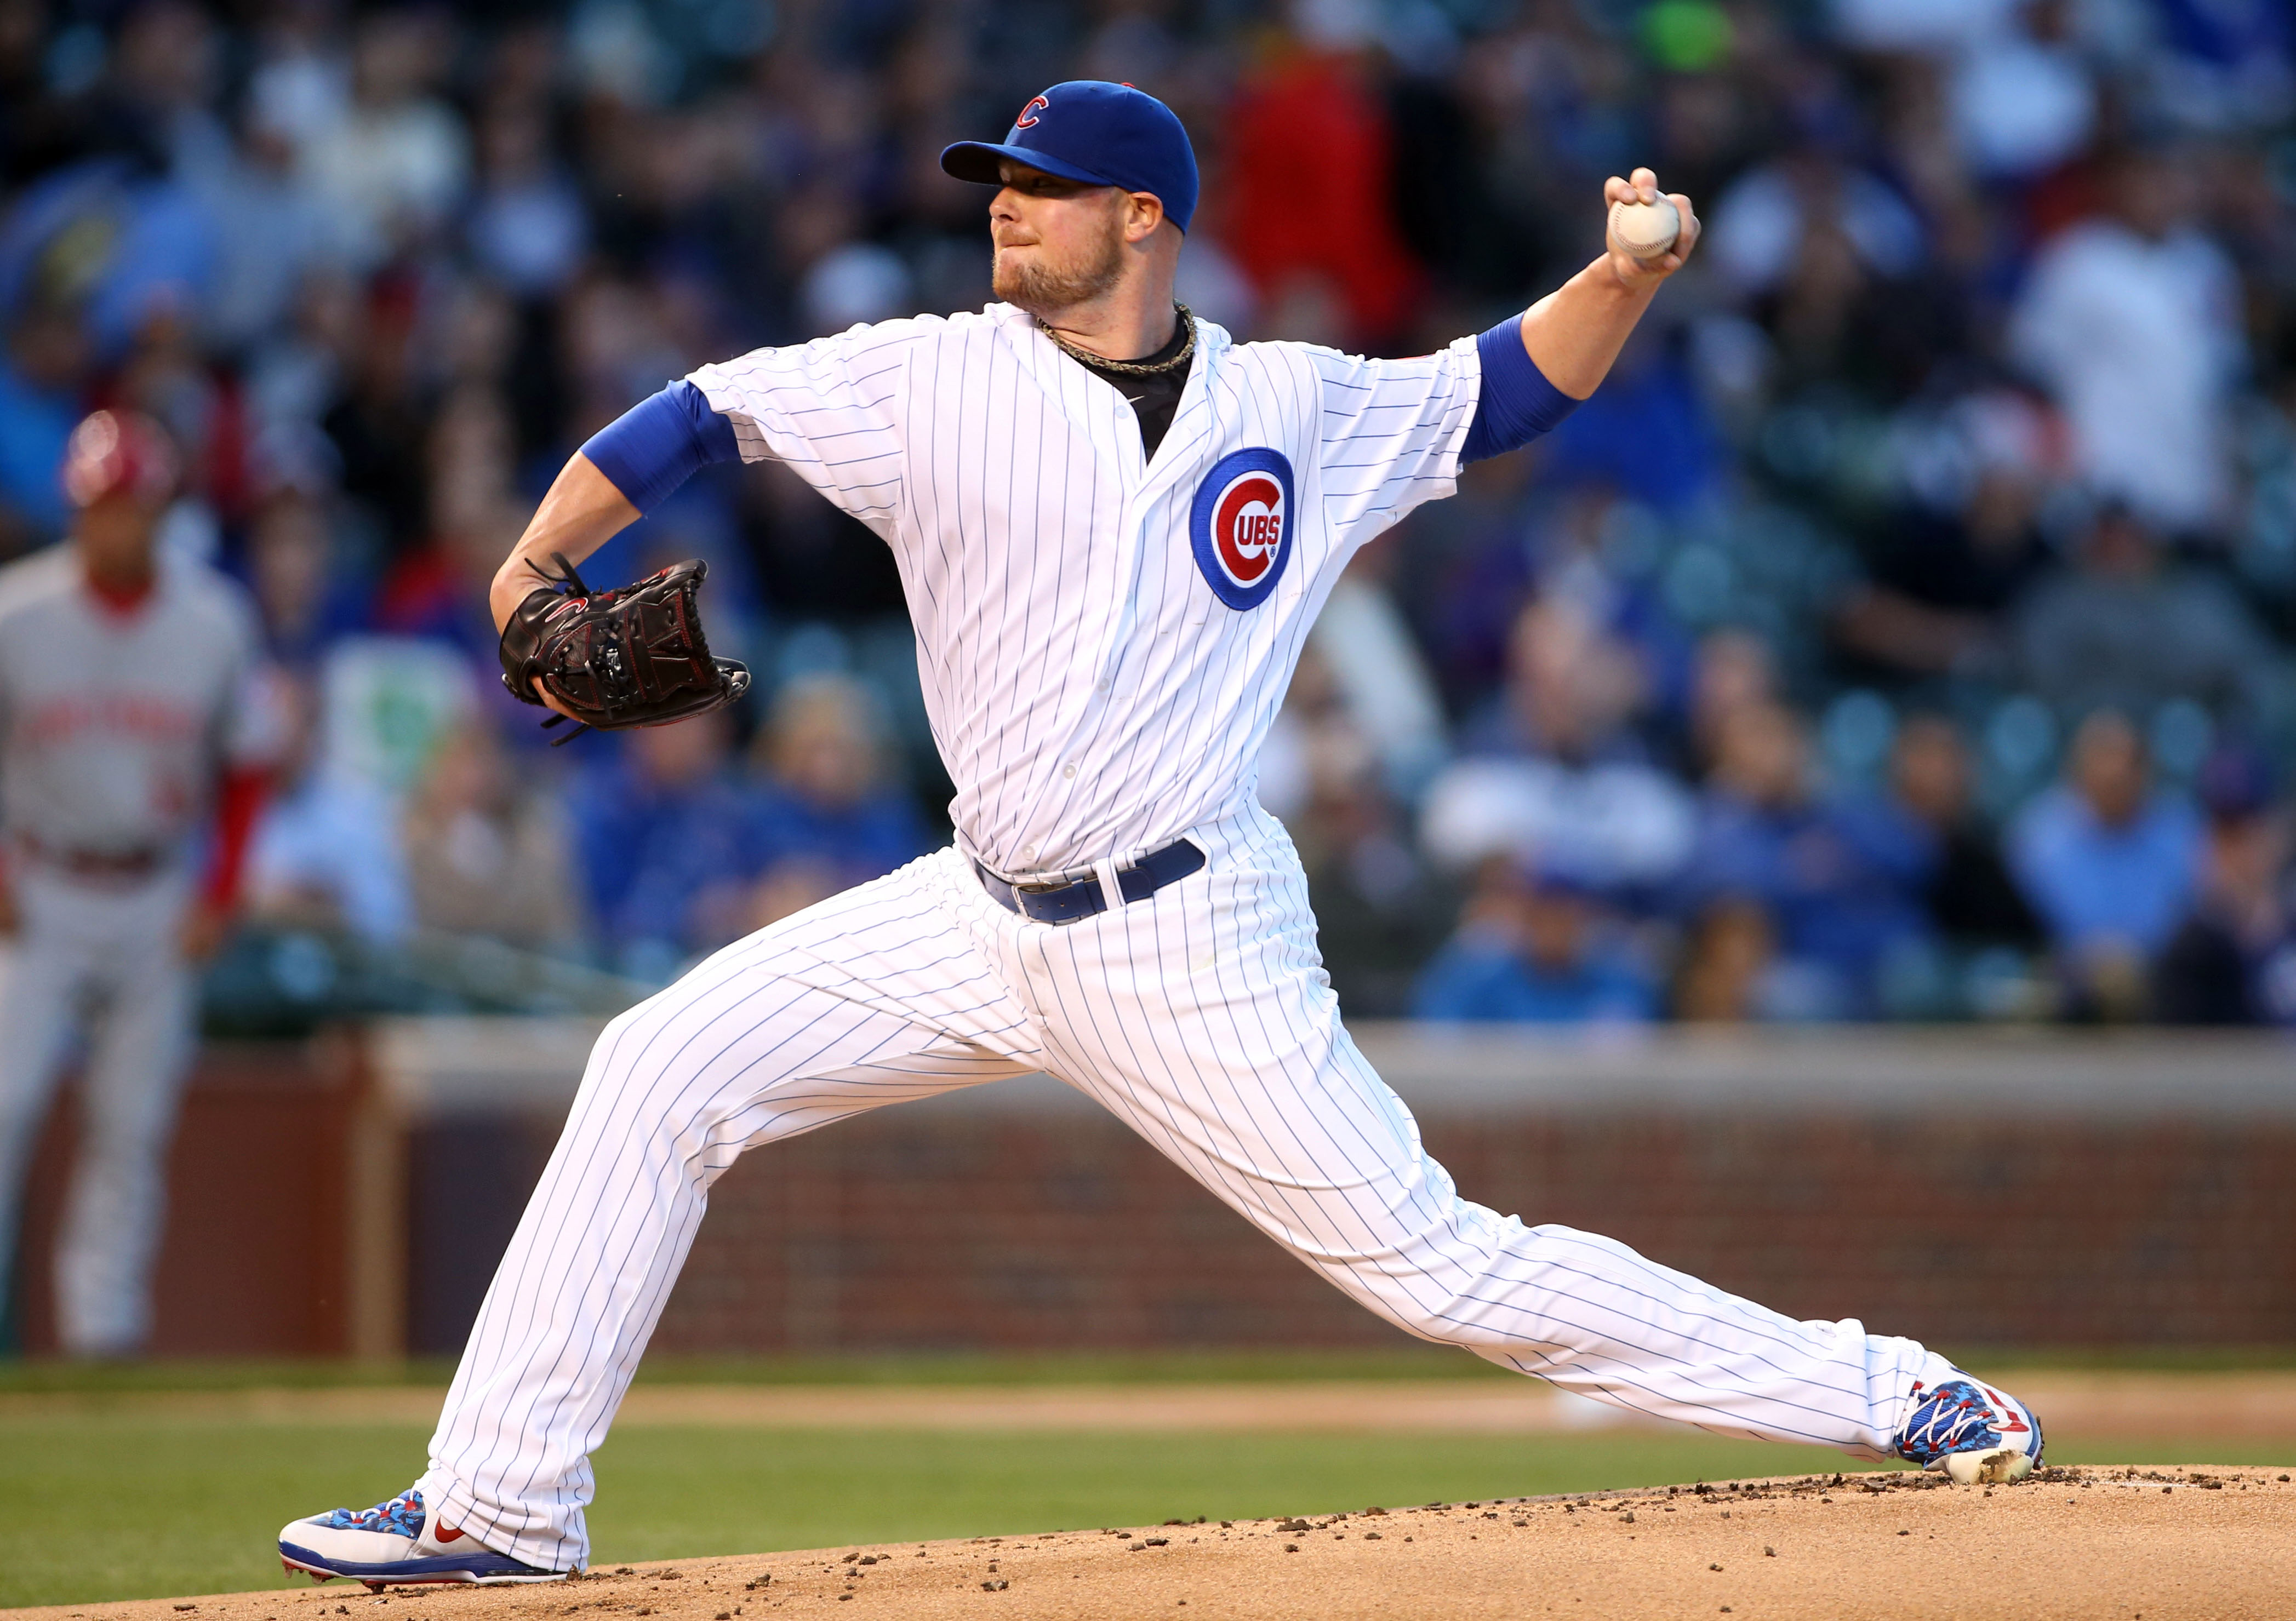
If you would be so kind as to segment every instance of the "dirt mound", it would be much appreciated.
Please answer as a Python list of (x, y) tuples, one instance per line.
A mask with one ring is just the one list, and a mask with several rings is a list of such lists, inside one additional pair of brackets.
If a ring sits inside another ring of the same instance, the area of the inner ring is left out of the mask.
[(357, 1586), (0, 1612), (56, 1621), (293, 1621), (365, 1615), (372, 1621), (529, 1621), (590, 1615), (597, 1621), (759, 1621), (780, 1616), (872, 1614), (907, 1621), (974, 1618), (1283, 1617), (1733, 1617), (1844, 1621), (1863, 1617), (2285, 1617), (2296, 1581), (2296, 1471), (2253, 1467), (2054, 1467), (2016, 1486), (1965, 1488), (1915, 1473), (1802, 1477), (1560, 1497), (1366, 1510), (1285, 1520), (1215, 1522), (834, 1549), (603, 1569), (560, 1585), (508, 1589), (398, 1588), (378, 1596)]

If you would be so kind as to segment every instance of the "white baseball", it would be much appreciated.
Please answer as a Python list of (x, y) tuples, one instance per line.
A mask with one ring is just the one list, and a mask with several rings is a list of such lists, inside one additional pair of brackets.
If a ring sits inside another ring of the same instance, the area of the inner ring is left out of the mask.
[(1664, 255), (1673, 248), (1680, 230), (1680, 216), (1675, 205), (1662, 194), (1654, 202), (1614, 201), (1609, 215), (1609, 229), (1613, 241), (1636, 258), (1654, 258)]

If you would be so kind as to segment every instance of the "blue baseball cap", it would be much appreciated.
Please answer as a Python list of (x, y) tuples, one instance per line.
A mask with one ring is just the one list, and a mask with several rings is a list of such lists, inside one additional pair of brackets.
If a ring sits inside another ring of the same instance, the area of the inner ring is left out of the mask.
[(1009, 159), (1071, 181), (1153, 194), (1175, 225), (1185, 232), (1199, 195), (1199, 174), (1191, 143), (1177, 116), (1160, 101), (1126, 84), (1088, 80), (1059, 83), (1029, 100), (1002, 143), (964, 142), (949, 145), (940, 156), (941, 168), (957, 179), (999, 185), (998, 160)]

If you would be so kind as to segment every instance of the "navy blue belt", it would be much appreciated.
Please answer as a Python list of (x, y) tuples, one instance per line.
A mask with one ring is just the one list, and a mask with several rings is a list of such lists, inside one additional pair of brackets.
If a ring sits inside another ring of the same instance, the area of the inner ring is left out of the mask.
[[(974, 865), (987, 893), (1007, 909), (1037, 921), (1056, 925), (1073, 923), (1098, 914), (1109, 908), (1099, 878), (1092, 876), (1055, 886), (1026, 888), (1011, 884), (975, 861)], [(1159, 849), (1116, 872), (1117, 886), (1125, 905), (1138, 901), (1205, 866), (1206, 856), (1198, 846), (1184, 838)]]

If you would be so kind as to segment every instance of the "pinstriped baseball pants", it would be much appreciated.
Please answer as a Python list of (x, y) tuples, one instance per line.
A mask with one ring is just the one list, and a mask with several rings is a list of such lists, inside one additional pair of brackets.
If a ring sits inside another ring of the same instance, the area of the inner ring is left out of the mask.
[(1208, 853), (1207, 868), (1144, 901), (1058, 929), (1014, 916), (988, 898), (958, 851), (944, 849), (730, 946), (609, 1026), (594, 1049), (566, 1126), (486, 1297), (436, 1431), (422, 1489), (439, 1519), (528, 1563), (561, 1570), (585, 1563), (591, 1467), (702, 1219), (711, 1183), (745, 1150), (888, 1104), (1042, 1069), (1092, 1097), (1331, 1283), (1391, 1322), (1596, 1399), (1726, 1434), (1830, 1445), (1885, 1456), (1919, 1379), (1943, 1365), (1915, 1341), (1867, 1335), (1857, 1321), (1799, 1322), (1646, 1260), (1615, 1241), (1561, 1226), (1532, 1226), (1465, 1200), (1422, 1146), (1414, 1120), (1352, 1044), (1321, 969), (1300, 863), (1280, 823), (1257, 811), (1191, 833)]

